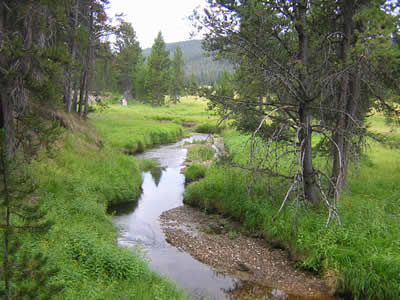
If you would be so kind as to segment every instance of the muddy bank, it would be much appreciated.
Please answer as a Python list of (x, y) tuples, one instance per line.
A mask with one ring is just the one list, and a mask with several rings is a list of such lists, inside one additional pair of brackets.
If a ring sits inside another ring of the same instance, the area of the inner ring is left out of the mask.
[(186, 206), (182, 206), (165, 212), (160, 216), (161, 226), (170, 244), (187, 252), (200, 261), (209, 265), (218, 271), (225, 272), (245, 282), (254, 283), (261, 286), (275, 288), (293, 294), (305, 296), (297, 299), (305, 299), (309, 297), (319, 299), (335, 299), (328, 296), (333, 294), (334, 290), (332, 282), (329, 278), (322, 279), (311, 274), (297, 270), (285, 251), (271, 248), (264, 240), (246, 236), (236, 231), (234, 223), (215, 215), (206, 215), (198, 209)]

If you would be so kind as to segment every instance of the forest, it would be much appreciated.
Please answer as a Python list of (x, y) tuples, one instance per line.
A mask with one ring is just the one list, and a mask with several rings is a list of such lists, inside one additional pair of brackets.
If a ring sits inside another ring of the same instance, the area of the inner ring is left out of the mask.
[(160, 30), (151, 48), (142, 49), (133, 25), (122, 15), (111, 16), (106, 13), (111, 0), (1, 0), (0, 5), (0, 247), (0, 298), (12, 299), (400, 299), (400, 128), (400, 34), (399, 1), (371, 0), (245, 0), (204, 0), (204, 8), (196, 8), (189, 18), (203, 39), (166, 43)]

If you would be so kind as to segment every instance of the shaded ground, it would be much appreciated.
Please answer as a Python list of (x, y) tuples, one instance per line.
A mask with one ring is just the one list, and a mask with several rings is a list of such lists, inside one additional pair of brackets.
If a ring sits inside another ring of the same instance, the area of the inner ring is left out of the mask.
[(200, 261), (212, 266), (218, 271), (229, 273), (245, 282), (254, 283), (258, 285), (279, 289), (289, 293), (321, 299), (335, 299), (327, 296), (333, 294), (334, 289), (329, 282), (329, 278), (322, 279), (310, 274), (297, 270), (285, 251), (269, 247), (264, 240), (246, 236), (236, 231), (234, 223), (219, 216), (205, 214), (198, 209), (186, 206), (182, 206), (163, 213), (160, 218), (162, 228), (170, 244), (187, 252)]

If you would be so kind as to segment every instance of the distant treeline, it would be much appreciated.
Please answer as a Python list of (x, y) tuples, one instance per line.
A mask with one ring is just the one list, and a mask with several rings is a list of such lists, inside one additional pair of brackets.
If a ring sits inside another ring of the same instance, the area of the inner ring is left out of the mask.
[[(171, 58), (175, 50), (178, 46), (181, 48), (183, 56), (185, 75), (186, 79), (189, 79), (192, 75), (198, 84), (203, 85), (211, 85), (219, 80), (223, 71), (231, 71), (233, 68), (232, 64), (226, 60), (216, 60), (205, 52), (202, 48), (202, 40), (191, 40), (189, 41), (185, 41), (166, 44), (166, 48), (170, 51)], [(142, 51), (144, 57), (150, 56), (151, 48), (147, 48)]]

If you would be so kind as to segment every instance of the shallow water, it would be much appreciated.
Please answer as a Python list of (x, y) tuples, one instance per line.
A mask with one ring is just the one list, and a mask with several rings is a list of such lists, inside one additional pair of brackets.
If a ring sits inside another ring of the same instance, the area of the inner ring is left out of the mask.
[(184, 177), (181, 173), (186, 156), (187, 150), (183, 146), (185, 142), (207, 139), (208, 135), (196, 135), (174, 144), (158, 147), (143, 153), (138, 157), (159, 160), (160, 168), (147, 172), (142, 173), (143, 178), (142, 193), (137, 205), (128, 204), (112, 207), (115, 214), (113, 221), (120, 228), (117, 242), (121, 246), (135, 247), (139, 245), (151, 260), (150, 266), (153, 270), (166, 275), (175, 281), (179, 287), (185, 289), (189, 295), (195, 299), (238, 299), (243, 297), (247, 299), (257, 289), (257, 299), (307, 299), (307, 298), (290, 295), (275, 289), (266, 289), (240, 282), (240, 280), (214, 270), (210, 267), (194, 259), (188, 254), (169, 245), (166, 241), (158, 219), (163, 212), (183, 205)]

